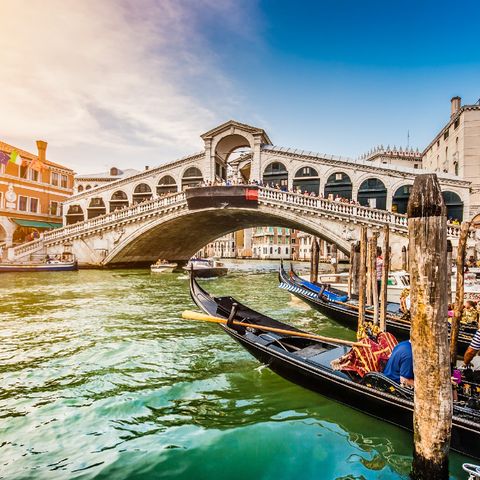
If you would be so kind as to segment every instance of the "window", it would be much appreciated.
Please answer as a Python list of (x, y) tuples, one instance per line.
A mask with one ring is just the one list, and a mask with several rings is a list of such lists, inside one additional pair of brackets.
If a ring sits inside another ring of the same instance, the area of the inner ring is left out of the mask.
[(38, 212), (39, 202), (37, 198), (30, 198), (30, 212), (35, 213), (37, 213)]
[(35, 181), (39, 181), (39, 172), (36, 170), (30, 169), (29, 172), (29, 176), (30, 180)]
[(23, 211), (27, 211), (27, 204), (28, 198), (24, 196), (19, 196), (18, 201), (18, 210)]
[(458, 118), (457, 118), (454, 123), (454, 129), (457, 129), (459, 126), (460, 119)]
[(61, 175), (61, 187), (64, 188), (68, 188), (68, 177), (65, 175)]
[(437, 148), (439, 148), (440, 144), (440, 140), (437, 140)]
[(55, 201), (51, 201), (50, 203), (50, 207), (49, 211), (50, 215), (55, 216), (60, 216), (60, 203)]
[(443, 137), (445, 141), (449, 136), (449, 130), (447, 129), (444, 133)]
[(83, 185), (79, 185), (78, 188), (78, 192), (80, 192), (78, 193), (83, 192), (84, 188)]
[(418, 169), (419, 168), (419, 164), (414, 163), (416, 164), (414, 164), (414, 169)]
[(28, 173), (28, 168), (27, 166), (22, 164), (20, 167), (20, 178), (25, 178), (26, 180)]
[(58, 186), (59, 184), (59, 174), (55, 172), (52, 172), (51, 177), (51, 184), (55, 186)]

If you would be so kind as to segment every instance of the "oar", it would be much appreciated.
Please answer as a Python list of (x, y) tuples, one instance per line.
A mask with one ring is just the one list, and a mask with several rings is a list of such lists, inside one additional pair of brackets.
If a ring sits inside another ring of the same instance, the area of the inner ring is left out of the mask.
[[(230, 322), (239, 326), (278, 333), (292, 336), (301, 337), (350, 346), (369, 347), (371, 345), (358, 342), (352, 342), (345, 340), (300, 332), (271, 327), (264, 326), (235, 321)], [(223, 318), (208, 315), (188, 310), (182, 313), (182, 318), (192, 320), (203, 321), (220, 324), (226, 324), (227, 320)]]

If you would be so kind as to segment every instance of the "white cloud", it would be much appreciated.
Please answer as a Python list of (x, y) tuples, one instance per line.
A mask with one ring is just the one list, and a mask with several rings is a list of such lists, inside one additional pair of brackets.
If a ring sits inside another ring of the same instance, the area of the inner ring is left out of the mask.
[(212, 99), (235, 102), (231, 82), (219, 70), (214, 53), (203, 30), (203, 18), (215, 18), (235, 36), (245, 33), (244, 12), (231, 1), (196, 0), (192, 3), (175, 0), (101, 0), (3, 0), (0, 4), (0, 63), (2, 71), (0, 78), (0, 138), (8, 142), (13, 139), (30, 144), (37, 138), (44, 138), (52, 145), (63, 148), (62, 163), (69, 163), (64, 153), (75, 147), (74, 163), (78, 164), (83, 145), (90, 153), (84, 169), (90, 170), (100, 159), (90, 157), (95, 147), (105, 155), (129, 151), (157, 151), (189, 153), (201, 147), (198, 135), (205, 129), (224, 119), (219, 117)]

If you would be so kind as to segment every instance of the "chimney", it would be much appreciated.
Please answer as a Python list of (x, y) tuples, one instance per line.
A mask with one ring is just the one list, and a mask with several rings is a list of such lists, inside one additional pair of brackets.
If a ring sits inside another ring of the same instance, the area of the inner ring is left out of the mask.
[(451, 117), (452, 117), (460, 110), (461, 106), (461, 97), (457, 96), (451, 98)]
[(38, 151), (38, 157), (40, 161), (40, 162), (44, 163), (46, 160), (46, 154), (47, 142), (41, 140), (37, 140), (36, 142)]
[(149, 170), (150, 167), (149, 166), (145, 166), (145, 170)]

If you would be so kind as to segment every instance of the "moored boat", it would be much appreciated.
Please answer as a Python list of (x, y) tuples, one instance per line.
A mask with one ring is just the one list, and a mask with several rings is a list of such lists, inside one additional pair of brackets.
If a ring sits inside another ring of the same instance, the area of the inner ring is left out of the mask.
[[(226, 323), (221, 325), (225, 332), (229, 335), (261, 362), (286, 379), (371, 415), (409, 430), (413, 429), (413, 391), (399, 385), (378, 372), (373, 371), (361, 376), (351, 371), (338, 370), (332, 367), (332, 361), (344, 356), (350, 351), (349, 347), (330, 341), (304, 338), (298, 335), (305, 332), (255, 311), (243, 305), (231, 297), (213, 297), (200, 286), (191, 275), (190, 288), (192, 299), (208, 315), (225, 319)], [(475, 391), (471, 383), (460, 384), (459, 400), (454, 403), (451, 446), (455, 450), (476, 458), (480, 458), (480, 411), (474, 397), (469, 397), (467, 393)], [(284, 333), (265, 332), (262, 327), (282, 329)], [(248, 323), (256, 326), (244, 327), (233, 323), (233, 321)]]
[(158, 259), (156, 263), (151, 265), (150, 268), (152, 273), (172, 273), (175, 268), (177, 267), (177, 263), (171, 263), (165, 260)]
[(19, 272), (37, 272), (70, 271), (78, 270), (78, 265), (76, 261), (65, 261), (53, 259), (47, 259), (43, 261), (29, 262), (4, 262), (0, 263), (0, 273)]
[[(356, 329), (358, 324), (358, 300), (349, 298), (345, 291), (338, 290), (326, 284), (316, 284), (307, 281), (296, 275), (292, 268), (288, 274), (281, 265), (279, 272), (279, 287), (288, 291), (296, 297), (302, 300), (310, 306), (328, 317), (349, 328)], [(408, 339), (410, 335), (410, 321), (400, 312), (400, 305), (396, 303), (388, 303), (387, 308), (386, 329), (401, 340)], [(477, 325), (469, 325), (461, 324), (458, 340), (458, 352), (463, 355), (477, 329)], [(372, 307), (367, 307), (364, 320), (373, 321), (373, 312)]]
[(193, 270), (196, 277), (203, 278), (209, 278), (223, 276), (228, 273), (228, 269), (223, 263), (213, 259), (192, 258), (184, 268), (184, 269), (188, 271)]

